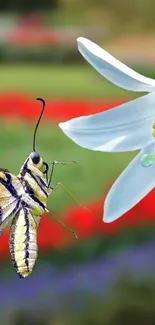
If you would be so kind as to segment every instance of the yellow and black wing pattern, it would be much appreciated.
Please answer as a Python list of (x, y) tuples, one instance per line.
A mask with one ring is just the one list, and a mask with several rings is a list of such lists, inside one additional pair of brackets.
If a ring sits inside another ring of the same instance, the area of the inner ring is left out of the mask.
[(36, 230), (37, 228), (36, 223), (28, 208), (24, 207), (19, 210), (13, 219), (11, 224), (10, 231), (9, 245), (12, 261), (17, 273), (19, 274), (19, 276), (23, 278), (28, 276), (31, 273), (37, 257), (38, 251), (36, 235)]
[(23, 187), (19, 178), (15, 176), (6, 170), (0, 168), (0, 234), (1, 234), (10, 221), (11, 223), (10, 230), (9, 243), (9, 247), (12, 260), (14, 266), (16, 270), (20, 277), (26, 277), (31, 273), (37, 257), (38, 249), (36, 239), (36, 233), (39, 220), (36, 214), (36, 221), (31, 214), (31, 210), (28, 205), (24, 202), (22, 198), (23, 192)]
[(2, 233), (4, 229), (16, 214), (19, 209), (20, 201), (20, 188), (21, 186), (19, 181), (18, 178), (5, 169), (0, 169), (0, 234)]

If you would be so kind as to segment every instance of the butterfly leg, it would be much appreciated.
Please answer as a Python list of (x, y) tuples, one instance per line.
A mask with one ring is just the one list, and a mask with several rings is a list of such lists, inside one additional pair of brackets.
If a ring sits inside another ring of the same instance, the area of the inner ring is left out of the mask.
[(88, 211), (92, 213), (92, 211), (86, 207), (81, 204), (73, 195), (61, 182), (58, 182), (54, 188), (50, 188), (54, 191), (59, 187), (63, 188), (72, 198), (79, 206), (80, 207), (83, 209)]
[(57, 164), (66, 165), (80, 162), (78, 161), (56, 161), (56, 160), (52, 162), (52, 167), (51, 172), (48, 183), (48, 187), (50, 187), (50, 186), (52, 179), (54, 168), (55, 165)]
[(53, 161), (50, 175), (48, 182), (48, 188), (49, 188), (51, 183), (54, 170), (55, 162), (56, 161)]
[(74, 200), (75, 201), (77, 202), (79, 206), (83, 206), (81, 204), (72, 194), (61, 182), (58, 182), (54, 188), (53, 189), (52, 187), (53, 191), (57, 190), (58, 187), (60, 187), (64, 189)]

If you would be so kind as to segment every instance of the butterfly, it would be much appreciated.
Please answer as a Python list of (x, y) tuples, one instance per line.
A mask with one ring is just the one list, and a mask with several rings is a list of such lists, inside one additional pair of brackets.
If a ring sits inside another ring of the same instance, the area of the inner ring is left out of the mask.
[[(17, 273), (21, 278), (25, 278), (31, 273), (38, 254), (37, 237), (37, 229), (42, 215), (45, 211), (49, 212), (47, 208), (47, 200), (49, 196), (57, 187), (59, 182), (54, 189), (50, 186), (51, 184), (54, 167), (56, 163), (64, 164), (73, 163), (71, 162), (61, 162), (53, 161), (50, 174), (48, 177), (49, 165), (41, 157), (35, 149), (36, 133), (45, 108), (45, 102), (41, 97), (36, 99), (42, 102), (42, 109), (37, 123), (35, 128), (33, 140), (33, 150), (28, 157), (22, 166), (18, 175), (18, 176), (13, 175), (6, 169), (0, 168), (0, 235), (6, 226), (11, 222), (9, 238), (9, 248), (12, 261)], [(76, 235), (71, 229), (67, 227), (70, 230)]]

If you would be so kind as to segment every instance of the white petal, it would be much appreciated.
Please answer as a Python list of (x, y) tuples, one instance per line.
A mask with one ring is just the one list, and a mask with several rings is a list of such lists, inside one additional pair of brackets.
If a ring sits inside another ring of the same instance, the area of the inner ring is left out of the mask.
[(104, 208), (104, 214), (103, 221), (107, 223), (114, 221), (134, 206), (154, 188), (155, 184), (155, 163), (148, 167), (142, 167), (140, 160), (143, 155), (155, 151), (155, 143), (148, 146), (139, 153), (122, 173), (111, 188), (106, 198)]
[(76, 143), (82, 147), (93, 150), (112, 152), (131, 151), (143, 148), (145, 146), (153, 140), (152, 130), (153, 132), (152, 125), (155, 119), (155, 93), (151, 93), (107, 111), (97, 114), (76, 118), (60, 124), (59, 125), (63, 132)]
[(151, 92), (155, 91), (155, 80), (146, 77), (141, 75), (125, 65), (116, 59), (111, 55), (100, 47), (94, 43), (87, 39), (80, 36), (77, 40), (78, 44), (78, 48), (80, 52), (89, 63), (102, 75), (110, 81), (120, 87), (128, 90), (135, 91)]

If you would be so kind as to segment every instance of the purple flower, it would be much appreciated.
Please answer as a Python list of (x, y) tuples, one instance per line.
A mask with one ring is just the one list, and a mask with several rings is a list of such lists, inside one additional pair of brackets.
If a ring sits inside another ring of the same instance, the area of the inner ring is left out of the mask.
[(16, 273), (12, 279), (1, 278), (0, 285), (0, 297), (1, 313), (0, 317), (12, 310), (15, 310), (21, 308), (41, 308), (55, 311), (59, 310), (60, 306), (64, 304), (78, 309), (87, 296), (101, 295), (103, 296), (113, 288), (118, 278), (122, 273), (123, 276), (127, 272), (134, 276), (147, 276), (154, 275), (155, 271), (155, 242), (146, 244), (136, 247), (123, 250), (122, 252), (111, 254), (97, 259), (84, 265), (74, 265), (67, 268), (61, 269), (48, 265), (41, 266), (39, 270), (34, 270), (32, 275), (25, 279), (19, 279), (16, 275)]

